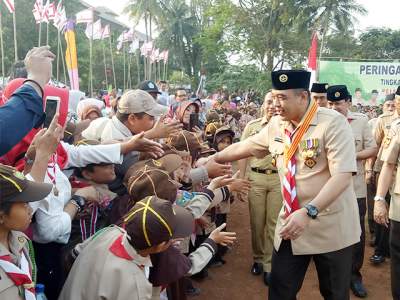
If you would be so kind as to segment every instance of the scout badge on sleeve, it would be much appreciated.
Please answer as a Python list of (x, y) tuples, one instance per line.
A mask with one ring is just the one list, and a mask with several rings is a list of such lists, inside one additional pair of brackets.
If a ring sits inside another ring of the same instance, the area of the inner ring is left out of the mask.
[(319, 143), (318, 139), (309, 139), (301, 141), (300, 146), (301, 151), (300, 153), (303, 160), (304, 158), (304, 162), (306, 166), (312, 169), (316, 164), (316, 157), (317, 157), (319, 153), (318, 152)]
[(391, 142), (392, 137), (391, 136), (389, 133), (387, 136), (385, 136), (383, 143), (383, 147), (386, 148), (388, 148)]

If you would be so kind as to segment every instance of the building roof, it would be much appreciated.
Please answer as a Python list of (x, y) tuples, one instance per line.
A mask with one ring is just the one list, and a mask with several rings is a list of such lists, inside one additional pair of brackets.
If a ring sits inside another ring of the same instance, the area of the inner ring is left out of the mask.
[[(102, 19), (120, 27), (125, 30), (129, 29), (129, 26), (118, 20), (119, 14), (116, 13), (112, 10), (107, 7), (101, 6), (97, 6), (99, 7), (94, 7), (95, 14)], [(139, 39), (141, 41), (146, 41), (146, 34), (143, 33), (136, 30), (135, 29), (135, 34)], [(80, 3), (87, 8), (93, 7), (93, 6), (83, 0), (80, 0)]]

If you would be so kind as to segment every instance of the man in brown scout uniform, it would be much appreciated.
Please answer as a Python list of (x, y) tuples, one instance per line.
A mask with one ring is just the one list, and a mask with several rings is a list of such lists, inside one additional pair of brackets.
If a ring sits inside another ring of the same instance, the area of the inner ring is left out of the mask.
[[(370, 245), (375, 246), (374, 254), (370, 257), (370, 261), (377, 266), (385, 261), (385, 257), (389, 255), (389, 229), (382, 225), (376, 223), (373, 216), (374, 202), (374, 197), (376, 194), (376, 187), (378, 179), (383, 163), (382, 161), (375, 156), (367, 160), (365, 165), (367, 186), (368, 219), (368, 221), (371, 237)], [(376, 130), (378, 121), (382, 122), (383, 116), (392, 115), (394, 114), (396, 109), (395, 104), (395, 93), (386, 95), (383, 105), (383, 114), (376, 118), (370, 120), (369, 124), (374, 137), (380, 139), (380, 144), (385, 138), (382, 139), (383, 131), (379, 132), (378, 137), (376, 134)], [(390, 193), (387, 193), (386, 200), (390, 204)], [(382, 125), (379, 129), (382, 130)]]
[[(390, 132), (387, 135), (383, 144), (383, 149), (381, 158), (384, 163), (379, 177), (375, 199), (374, 218), (377, 223), (388, 227), (390, 218), (390, 244), (391, 266), (391, 279), (392, 295), (393, 299), (400, 299), (400, 214), (400, 169), (399, 165), (400, 145), (400, 120), (397, 120), (392, 123)], [(396, 166), (397, 168), (390, 205), (389, 215), (388, 212), (388, 204), (385, 199), (385, 197), (392, 183), (393, 176)], [(396, 93), (396, 108), (398, 103), (400, 103), (400, 86)]]
[(327, 83), (313, 83), (311, 90), (311, 98), (315, 101), (317, 102), (318, 106), (323, 107), (327, 107), (328, 105), (327, 94), (327, 90), (329, 86)]
[(357, 199), (360, 218), (360, 224), (362, 231), (359, 243), (354, 246), (353, 252), (352, 273), (351, 288), (355, 296), (363, 298), (367, 297), (367, 292), (362, 282), (362, 277), (360, 271), (364, 261), (365, 243), (365, 227), (366, 203), (367, 189), (365, 179), (365, 171), (364, 166), (365, 160), (376, 155), (378, 150), (373, 136), (368, 124), (368, 117), (363, 114), (349, 111), (349, 106), (351, 102), (346, 85), (336, 85), (328, 88), (327, 95), (329, 106), (346, 117), (352, 129), (354, 137), (356, 150), (357, 168), (357, 174), (353, 178), (353, 184)]
[[(275, 229), (278, 215), (282, 205), (282, 198), (278, 173), (275, 163), (275, 159), (270, 154), (261, 159), (253, 158), (239, 161), (239, 166), (241, 177), (247, 177), (251, 182), (251, 189), (248, 196), (249, 203), (253, 256), (254, 263), (251, 270), (252, 275), (259, 275), (264, 271), (264, 283), (268, 286), (271, 269), (271, 262)], [(275, 109), (272, 98), (272, 93), (268, 91), (263, 104), (263, 117), (255, 120), (248, 123), (243, 132), (241, 139), (242, 141), (260, 132), (269, 122), (275, 114)], [(245, 172), (248, 165), (248, 173)]]
[(360, 241), (361, 231), (359, 221), (358, 207), (351, 178), (357, 171), (354, 138), (349, 124), (345, 117), (332, 110), (321, 108), (311, 99), (308, 89), (311, 73), (301, 70), (280, 70), (272, 73), (273, 97), (277, 111), (280, 116), (274, 117), (259, 133), (216, 154), (213, 159), (221, 163), (237, 160), (252, 156), (263, 157), (269, 152), (276, 157), (277, 166), (282, 184), (284, 204), (277, 222), (272, 259), (271, 284), (269, 291), (269, 300), (290, 300), (295, 299), (304, 279), (311, 257), (314, 260), (319, 277), (320, 291), (325, 299), (344, 300), (349, 299), (349, 294), (353, 245)]

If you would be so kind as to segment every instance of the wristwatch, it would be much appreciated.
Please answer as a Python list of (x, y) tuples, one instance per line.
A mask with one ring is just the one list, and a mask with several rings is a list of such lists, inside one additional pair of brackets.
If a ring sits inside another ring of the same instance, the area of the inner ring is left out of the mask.
[(71, 198), (71, 203), (75, 205), (78, 208), (78, 212), (82, 211), (84, 208), (86, 201), (87, 200), (83, 197), (78, 195), (73, 195)]
[(386, 201), (386, 199), (384, 197), (380, 196), (375, 195), (377, 196), (374, 197), (374, 201)]
[(306, 211), (307, 209), (307, 214), (310, 218), (315, 219), (317, 218), (319, 212), (317, 208), (317, 207), (314, 206), (310, 204), (306, 204), (308, 205), (305, 205)]

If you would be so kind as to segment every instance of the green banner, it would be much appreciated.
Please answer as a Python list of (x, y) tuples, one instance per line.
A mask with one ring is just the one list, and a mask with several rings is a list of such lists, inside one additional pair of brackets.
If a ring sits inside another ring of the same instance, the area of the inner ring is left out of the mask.
[[(371, 103), (372, 90), (378, 90), (378, 103), (381, 103), (387, 94), (394, 93), (400, 84), (400, 63), (388, 62), (351, 62), (329, 61), (320, 61), (319, 68), (319, 82), (327, 82), (331, 85), (344, 84), (348, 87), (349, 92), (353, 95), (353, 104), (359, 103), (366, 104), (375, 105), (375, 103)], [(361, 89), (361, 94), (356, 93), (356, 89)]]

